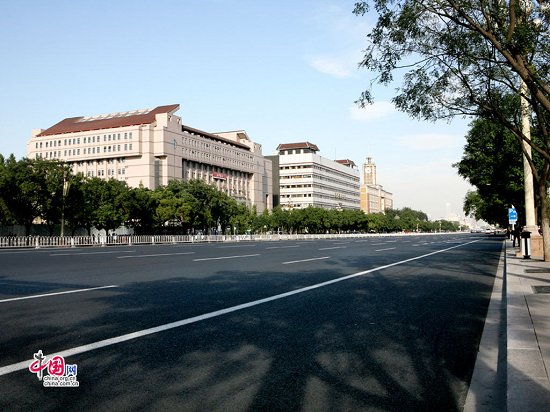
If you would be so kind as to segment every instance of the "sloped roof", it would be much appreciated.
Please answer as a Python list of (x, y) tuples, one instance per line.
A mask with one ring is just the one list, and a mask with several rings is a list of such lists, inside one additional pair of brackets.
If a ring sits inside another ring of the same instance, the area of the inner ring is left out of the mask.
[(150, 124), (154, 122), (156, 114), (165, 113), (172, 113), (180, 109), (179, 103), (170, 105), (160, 106), (152, 109), (139, 110), (121, 113), (116, 113), (112, 114), (87, 117), (79, 117), (67, 118), (61, 121), (37, 135), (37, 137), (69, 133), (106, 129), (137, 125)]
[(282, 151), (280, 150), (299, 149), (310, 149), (314, 151), (319, 151), (319, 150), (318, 146), (309, 142), (299, 142), (295, 143), (291, 143), (281, 144), (280, 143), (276, 150)]
[(352, 160), (348, 159), (343, 159), (339, 160), (335, 160), (335, 162), (336, 162), (343, 165), (347, 166), (352, 167), (352, 168), (356, 166), (356, 165)]

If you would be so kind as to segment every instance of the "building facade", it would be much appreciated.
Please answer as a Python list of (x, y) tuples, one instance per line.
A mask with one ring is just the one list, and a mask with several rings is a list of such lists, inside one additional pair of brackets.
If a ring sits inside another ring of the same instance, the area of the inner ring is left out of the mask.
[(385, 191), (382, 186), (377, 184), (376, 166), (371, 157), (367, 157), (362, 170), (362, 181), (360, 192), (360, 206), (362, 211), (366, 213), (383, 213), (385, 210), (393, 208), (393, 197), (392, 193)]
[(199, 179), (218, 188), (249, 207), (255, 206), (259, 213), (272, 205), (271, 161), (263, 157), (261, 145), (252, 142), (244, 131), (217, 133), (208, 133), (182, 124), (181, 118), (173, 114), (179, 110), (179, 105), (175, 104), (154, 108), (86, 117), (67, 118), (47, 129), (34, 130), (27, 146), (27, 157), (53, 159), (69, 163), (75, 173), (80, 173), (89, 177), (112, 178), (124, 181), (131, 187), (143, 186), (153, 190), (172, 180), (182, 180)]
[(347, 159), (335, 161), (324, 158), (317, 154), (319, 150), (317, 146), (309, 142), (281, 144), (277, 147), (277, 158), (278, 166), (279, 182), (275, 181), (274, 186), (278, 186), (279, 205), (284, 209), (305, 208), (309, 206), (331, 209), (360, 209), (360, 202), (359, 195), (360, 185), (359, 172), (353, 162)]

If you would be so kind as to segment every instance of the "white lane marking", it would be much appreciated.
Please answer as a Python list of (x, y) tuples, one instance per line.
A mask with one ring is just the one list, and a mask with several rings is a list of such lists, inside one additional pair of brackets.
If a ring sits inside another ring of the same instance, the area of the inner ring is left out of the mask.
[(341, 246), (337, 246), (335, 247), (330, 247), (320, 248), (317, 250), (325, 250), (340, 249), (344, 249), (347, 247)]
[(117, 285), (108, 285), (110, 286), (105, 286), (90, 288), (74, 290), (59, 292), (45, 294), (25, 296), (22, 297), (12, 298), (0, 300), (0, 303), (29, 299), (32, 299), (45, 297), (65, 294), (85, 292), (88, 291), (104, 289), (109, 288), (114, 288), (119, 286)]
[[(219, 310), (174, 322), (130, 333), (80, 346), (54, 353), (61, 356), (67, 357), (87, 352), (156, 333), (176, 328), (227, 314), (302, 293), (351, 279), (371, 273), (421, 259), (479, 241), (478, 239), (461, 245), (457, 245), (415, 257), (396, 262), (331, 280), (283, 293)], [(27, 369), (34, 359), (27, 359), (27, 360), (17, 363), (0, 367), (0, 376), (1, 376), (17, 371)]]
[(299, 246), (300, 245), (295, 245), (293, 246), (280, 246), (266, 247), (266, 249), (275, 249), (292, 248), (298, 248)]
[(133, 250), (131, 251), (112, 251), (92, 252), (82, 252), (62, 253), (53, 253), (49, 255), (51, 256), (61, 256), (82, 255), (86, 255), (105, 254), (126, 253), (134, 253), (137, 251)]
[(4, 250), (0, 250), (0, 255), (7, 254), (17, 254), (36, 253), (51, 253), (53, 249), (54, 250), (67, 250), (67, 248), (57, 248), (37, 249), (30, 249), (26, 248), (23, 250), (7, 250), (9, 251)]
[(242, 258), (258, 256), (261, 254), (251, 254), (250, 255), (246, 255), (226, 256), (209, 258), (203, 258), (193, 259), (193, 261), (205, 261), (214, 260), (229, 259)]
[(396, 247), (392, 247), (390, 248), (386, 248), (375, 250), (375, 252), (385, 251), (388, 250), (392, 250), (396, 249)]
[(289, 264), (306, 262), (318, 260), (321, 260), (331, 258), (328, 256), (324, 256), (326, 257), (313, 258), (300, 260), (292, 261), (282, 262), (282, 264)]
[(118, 259), (133, 258), (155, 257), (162, 256), (184, 255), (187, 255), (197, 253), (195, 252), (175, 252), (177, 253), (173, 253), (153, 254), (142, 255), (126, 256), (117, 256)]
[(254, 244), (252, 245), (239, 245), (227, 246), (223, 246), (219, 247), (219, 249), (228, 248), (233, 248), (250, 247), (256, 247), (258, 246)]

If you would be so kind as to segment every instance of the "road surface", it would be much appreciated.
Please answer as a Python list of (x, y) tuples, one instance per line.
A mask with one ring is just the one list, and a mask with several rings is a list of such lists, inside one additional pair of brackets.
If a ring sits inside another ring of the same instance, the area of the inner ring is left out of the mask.
[[(502, 247), (502, 238), (482, 235), (459, 234), (453, 235), (376, 237), (341, 241), (322, 240), (23, 250), (0, 250), (0, 410), (163, 410), (220, 411), (278, 410), (285, 411), (394, 410), (461, 410), (467, 393)], [(46, 388), (29, 366), (40, 349), (47, 362), (58, 354), (67, 365), (76, 365), (78, 387)]]

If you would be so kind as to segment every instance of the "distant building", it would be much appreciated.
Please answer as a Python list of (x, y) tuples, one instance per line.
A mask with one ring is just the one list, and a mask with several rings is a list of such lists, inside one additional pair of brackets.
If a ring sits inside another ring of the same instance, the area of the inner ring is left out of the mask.
[(316, 145), (309, 142), (279, 144), (276, 156), (268, 156), (272, 161), (273, 166), (278, 165), (277, 170), (273, 170), (274, 182), (274, 200), (278, 200), (275, 205), (279, 204), (283, 209), (304, 208), (311, 206), (332, 209), (360, 209), (359, 194), (360, 182), (358, 170), (354, 162), (348, 159), (335, 161), (327, 159), (317, 154), (319, 149)]
[(387, 209), (393, 208), (393, 197), (392, 193), (385, 191), (382, 186), (377, 184), (376, 166), (371, 157), (367, 157), (366, 162), (363, 166), (362, 175), (363, 182), (360, 189), (360, 209), (366, 213), (382, 213)]
[(173, 114), (181, 107), (175, 104), (148, 109), (83, 117), (67, 118), (47, 129), (34, 130), (27, 146), (27, 157), (34, 158), (54, 159), (66, 162), (72, 166), (73, 171), (89, 177), (112, 178), (127, 182), (132, 187), (142, 186), (153, 189), (166, 184), (171, 180), (182, 180), (199, 179), (218, 188), (237, 200), (251, 207), (255, 205), (259, 213), (272, 207), (272, 189), (271, 162), (263, 157), (261, 145), (251, 141), (245, 131), (226, 132), (213, 134), (183, 125), (180, 117)]

